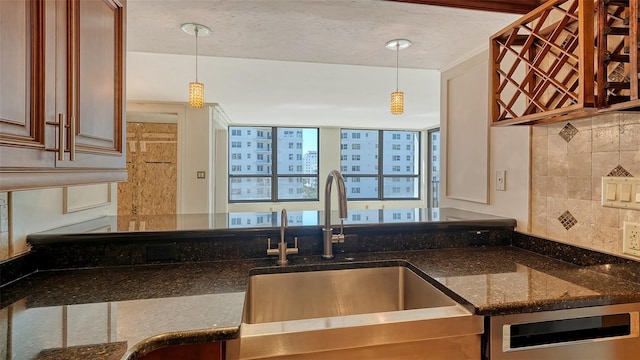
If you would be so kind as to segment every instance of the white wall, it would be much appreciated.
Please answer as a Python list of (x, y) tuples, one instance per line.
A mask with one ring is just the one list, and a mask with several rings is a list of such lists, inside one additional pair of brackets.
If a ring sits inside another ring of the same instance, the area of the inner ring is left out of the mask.
[[(389, 112), (390, 95), (396, 85), (396, 68), (343, 65), (211, 57), (199, 56), (198, 80), (205, 84), (205, 101), (219, 103), (233, 124), (308, 126), (343, 126), (348, 123), (351, 127), (381, 128), (424, 129), (439, 124), (439, 72), (435, 70), (399, 69), (399, 89), (405, 92), (405, 115), (392, 117)], [(188, 82), (195, 80), (194, 56), (131, 52), (127, 52), (127, 100), (142, 100), (188, 102)]]
[[(528, 227), (529, 212), (530, 172), (530, 126), (495, 127), (489, 128), (488, 137), (477, 135), (465, 126), (470, 120), (479, 122), (489, 127), (489, 115), (486, 101), (489, 89), (488, 76), (464, 76), (465, 72), (469, 73), (483, 69), (489, 72), (488, 50), (442, 72), (441, 83), (442, 102), (441, 135), (442, 142), (441, 173), (441, 207), (454, 207), (462, 209), (515, 218), (518, 223), (517, 230), (526, 231)], [(447, 158), (447, 138), (468, 138), (468, 144), (457, 142), (455, 146), (468, 147), (460, 150), (488, 151), (488, 156), (480, 168), (485, 171), (476, 175), (487, 177), (477, 181), (465, 172), (465, 167), (479, 164), (473, 163), (461, 156), (453, 160)], [(447, 177), (464, 178), (467, 186), (476, 188), (469, 193), (476, 194), (486, 191), (486, 201), (465, 200), (455, 195), (448, 196)], [(495, 191), (495, 174), (497, 170), (506, 170), (506, 191)], [(465, 91), (448, 91), (448, 80), (454, 77), (463, 82), (455, 86), (465, 88)], [(485, 101), (469, 101), (469, 88), (479, 98)]]
[[(10, 193), (10, 219), (9, 223), (10, 229), (10, 257), (28, 250), (26, 243), (26, 235), (93, 219), (102, 216), (117, 214), (117, 184), (110, 184), (112, 198), (109, 204), (101, 205), (88, 209), (65, 213), (63, 205), (65, 201), (63, 188), (58, 188), (24, 191), (15, 191)], [(93, 187), (81, 187), (73, 187), (79, 198), (91, 199), (96, 197), (97, 193)], [(96, 198), (94, 204), (100, 204), (104, 200)]]

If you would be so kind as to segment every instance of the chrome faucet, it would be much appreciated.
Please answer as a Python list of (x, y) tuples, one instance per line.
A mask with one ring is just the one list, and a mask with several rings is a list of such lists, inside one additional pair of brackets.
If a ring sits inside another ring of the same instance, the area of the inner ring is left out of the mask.
[[(325, 224), (323, 229), (324, 247), (325, 248), (321, 258), (328, 259), (334, 258), (332, 246), (333, 243), (344, 242), (343, 223), (343, 219), (347, 217), (347, 210), (346, 189), (343, 177), (340, 172), (336, 170), (332, 170), (327, 177), (325, 185)], [(333, 234), (333, 228), (331, 228), (331, 190), (333, 180), (335, 180), (337, 185), (339, 206), (339, 217), (341, 221), (339, 234)]]
[(288, 225), (288, 217), (286, 209), (282, 209), (281, 213), (280, 236), (280, 241), (277, 249), (271, 249), (270, 242), (271, 238), (268, 238), (268, 244), (267, 255), (278, 255), (278, 265), (286, 265), (288, 262), (287, 255), (292, 254), (298, 254), (297, 237), (294, 237), (294, 248), (288, 248), (285, 238), (285, 229)]

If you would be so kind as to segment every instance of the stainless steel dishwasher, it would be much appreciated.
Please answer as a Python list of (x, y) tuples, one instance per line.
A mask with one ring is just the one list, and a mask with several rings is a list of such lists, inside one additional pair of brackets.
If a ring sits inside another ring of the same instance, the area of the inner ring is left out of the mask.
[(640, 303), (604, 306), (500, 316), (492, 316), (489, 320), (488, 345), (485, 356), (491, 360), (543, 360), (566, 359), (597, 360), (638, 359), (640, 355), (639, 320)]

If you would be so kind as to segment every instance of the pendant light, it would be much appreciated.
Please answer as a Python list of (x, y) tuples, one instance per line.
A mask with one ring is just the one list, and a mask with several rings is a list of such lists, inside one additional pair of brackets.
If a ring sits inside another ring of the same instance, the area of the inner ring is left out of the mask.
[(202, 108), (204, 105), (204, 84), (199, 82), (198, 81), (197, 73), (198, 69), (198, 36), (208, 36), (212, 31), (208, 26), (195, 23), (186, 23), (181, 25), (182, 30), (187, 34), (195, 36), (195, 81), (189, 83), (189, 105), (194, 108)]
[(385, 46), (387, 49), (396, 51), (396, 91), (391, 93), (391, 101), (390, 108), (391, 114), (395, 115), (399, 115), (403, 114), (404, 110), (404, 93), (398, 90), (398, 66), (399, 50), (407, 48), (411, 45), (411, 41), (406, 39), (395, 39), (387, 42)]

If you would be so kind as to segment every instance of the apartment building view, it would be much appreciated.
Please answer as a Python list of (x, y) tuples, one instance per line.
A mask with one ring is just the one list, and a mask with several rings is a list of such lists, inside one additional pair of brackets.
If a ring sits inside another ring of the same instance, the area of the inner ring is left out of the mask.
[[(254, 127), (232, 126), (229, 130), (229, 202), (262, 202), (315, 201), (319, 199), (319, 163), (322, 153), (318, 147), (319, 139), (319, 128)], [(348, 200), (396, 200), (420, 198), (420, 133), (415, 131), (347, 129), (340, 129), (340, 144), (340, 171), (344, 175)], [(415, 212), (400, 211), (378, 215), (377, 210), (350, 211), (350, 222), (379, 222), (382, 215), (387, 220), (415, 220)], [(229, 226), (254, 225), (269, 225), (278, 220), (270, 213), (229, 214)], [(318, 221), (302, 214), (291, 214), (289, 224), (309, 224)]]

